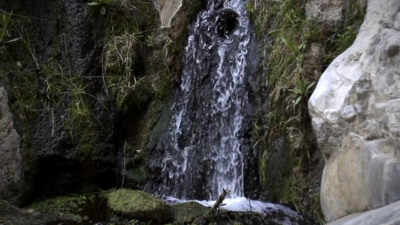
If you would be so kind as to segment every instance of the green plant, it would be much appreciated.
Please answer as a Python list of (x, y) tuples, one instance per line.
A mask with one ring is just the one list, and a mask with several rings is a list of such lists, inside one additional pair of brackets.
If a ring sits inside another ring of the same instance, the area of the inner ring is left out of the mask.
[(11, 38), (12, 37), (9, 30), (9, 27), (12, 21), (11, 22), (12, 13), (6, 14), (8, 13), (0, 13), (0, 23), (1, 27), (0, 32), (0, 44), (4, 42), (5, 43), (9, 43), (14, 42), (19, 40), (19, 38), (9, 39), (11, 40), (6, 41), (7, 38)]
[(65, 196), (54, 198), (48, 199), (33, 203), (30, 207), (33, 211), (48, 215), (55, 216), (63, 216), (63, 217), (78, 221), (82, 221), (84, 218), (82, 214), (84, 206), (89, 203), (94, 202), (95, 198), (95, 195), (76, 195), (72, 196)]
[(267, 165), (268, 157), (264, 157), (264, 155), (260, 160), (260, 180), (261, 184), (265, 184), (266, 183), (267, 175)]
[(87, 3), (90, 7), (97, 9), (95, 10), (99, 9), (101, 15), (106, 15), (107, 13), (107, 8), (112, 5), (114, 5), (119, 1), (117, 0), (97, 0)]
[(114, 100), (115, 98), (120, 109), (125, 99), (133, 89), (137, 86), (140, 81), (134, 75), (132, 70), (133, 64), (135, 57), (135, 51), (138, 46), (138, 35), (125, 33), (124, 35), (114, 37), (106, 46), (104, 52), (103, 75), (103, 80), (105, 85), (106, 91), (109, 97), (113, 96)]
[(248, 12), (250, 17), (255, 25), (255, 31), (257, 35), (261, 35), (266, 29), (265, 29), (267, 25), (268, 19), (268, 8), (269, 6), (268, 1), (258, 0), (251, 0), (253, 1), (249, 1), (246, 5), (247, 12)]
[(154, 44), (154, 37), (151, 35), (147, 35), (146, 38), (145, 42), (147, 47), (152, 47)]
[(294, 93), (298, 96), (297, 98), (294, 102), (295, 105), (297, 105), (311, 93), (311, 91), (315, 84), (315, 81), (310, 83), (309, 81), (301, 79), (298, 79), (297, 82), (297, 86), (293, 89), (289, 89), (289, 91)]
[(346, 49), (352, 45), (358, 34), (358, 31), (356, 27), (354, 26), (346, 26), (338, 33), (337, 34), (337, 39), (335, 42), (335, 44), (337, 52), (344, 52)]
[(139, 221), (137, 220), (130, 220), (128, 223), (128, 225), (135, 225), (139, 224)]

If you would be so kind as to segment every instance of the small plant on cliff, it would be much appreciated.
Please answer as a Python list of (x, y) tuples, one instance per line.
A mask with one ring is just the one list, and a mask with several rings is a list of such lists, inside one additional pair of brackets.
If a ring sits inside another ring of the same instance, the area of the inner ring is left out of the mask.
[(115, 37), (105, 46), (104, 53), (103, 74), (106, 92), (109, 96), (113, 96), (117, 101), (119, 108), (121, 105), (125, 98), (129, 93), (136, 85), (140, 80), (137, 80), (133, 73), (132, 69), (135, 57), (135, 51), (139, 46), (139, 42), (137, 34), (129, 34), (127, 33), (120, 36)]
[(9, 39), (11, 40), (6, 41), (7, 38), (11, 38), (11, 33), (10, 35), (9, 27), (12, 21), (11, 22), (12, 13), (7, 14), (5, 13), (1, 13), (0, 16), (0, 23), (1, 27), (0, 32), (0, 44), (3, 43), (9, 43), (17, 41), (20, 38)]
[(297, 86), (293, 89), (289, 89), (290, 92), (297, 94), (298, 97), (297, 98), (294, 102), (295, 105), (297, 105), (303, 101), (301, 100), (307, 100), (307, 94), (308, 96), (311, 92), (311, 91), (315, 84), (315, 81), (310, 83), (309, 81), (301, 79), (298, 79), (297, 82)]
[(89, 2), (88, 5), (96, 10), (100, 10), (100, 14), (102, 15), (106, 15), (107, 11), (107, 8), (112, 5), (116, 4), (119, 1), (117, 0), (94, 0), (96, 1)]

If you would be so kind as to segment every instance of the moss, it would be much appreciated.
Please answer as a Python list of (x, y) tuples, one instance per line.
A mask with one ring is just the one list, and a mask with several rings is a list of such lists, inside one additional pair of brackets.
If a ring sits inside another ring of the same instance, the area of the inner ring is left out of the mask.
[(209, 209), (206, 207), (196, 202), (190, 202), (186, 203), (178, 204), (172, 206), (172, 208), (174, 224), (187, 224), (193, 222), (196, 218), (203, 217), (207, 215), (208, 215)]
[(31, 204), (28, 208), (34, 209), (34, 212), (52, 216), (60, 217), (77, 221), (81, 221), (86, 218), (82, 215), (84, 207), (89, 203), (93, 202), (95, 198), (95, 195), (80, 195), (76, 196), (71, 196), (59, 197), (45, 200)]
[(171, 94), (171, 90), (173, 90), (172, 78), (169, 73), (166, 73), (166, 72), (162, 74), (160, 78), (161, 82), (161, 83), (158, 88), (157, 92), (157, 96), (158, 100), (162, 100), (161, 101), (165, 99)]
[(127, 189), (119, 189), (108, 194), (108, 205), (114, 212), (121, 213), (126, 216), (131, 218), (143, 220), (155, 221), (161, 223), (171, 218), (170, 207), (164, 202), (142, 191), (138, 191)]
[(73, 132), (73, 137), (78, 148), (80, 153), (79, 158), (82, 162), (85, 161), (92, 161), (97, 159), (97, 151), (96, 151), (94, 143), (96, 143), (95, 136), (94, 137), (95, 132), (92, 129), (89, 123), (79, 122), (81, 123), (77, 123), (75, 127), (70, 131)]
[(146, 181), (148, 177), (147, 174), (143, 168), (135, 168), (133, 169), (128, 169), (127, 172), (127, 176), (135, 182), (140, 184), (144, 184)]

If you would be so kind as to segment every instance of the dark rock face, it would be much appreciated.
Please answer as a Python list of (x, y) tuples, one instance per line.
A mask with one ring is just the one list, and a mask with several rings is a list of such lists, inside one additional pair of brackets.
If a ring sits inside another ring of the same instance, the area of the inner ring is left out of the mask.
[[(40, 196), (50, 196), (68, 193), (72, 191), (83, 191), (92, 190), (98, 187), (110, 187), (114, 185), (119, 172), (117, 162), (117, 151), (114, 144), (113, 135), (115, 116), (114, 107), (107, 102), (102, 89), (101, 76), (101, 61), (103, 38), (96, 25), (103, 23), (102, 18), (94, 19), (90, 14), (89, 9), (85, 1), (77, 0), (68, 1), (60, 0), (55, 1), (39, 0), (37, 1), (18, 1), (14, 3), (19, 13), (25, 16), (35, 18), (29, 21), (30, 26), (25, 29), (31, 43), (30, 47), (35, 63), (31, 66), (27, 66), (23, 75), (34, 77), (35, 85), (30, 89), (36, 89), (36, 96), (32, 98), (36, 101), (30, 106), (30, 110), (36, 111), (24, 119), (18, 119), (15, 123), (16, 130), (21, 134), (21, 155), (24, 165), (20, 164), (23, 176), (24, 188), (19, 191), (21, 203)], [(71, 105), (76, 104), (76, 94), (62, 89), (57, 93), (58, 97), (62, 91), (67, 92), (50, 107), (46, 109), (38, 99), (45, 99), (49, 94), (48, 78), (44, 68), (49, 65), (53, 65), (52, 70), (58, 69), (61, 76), (67, 77), (75, 81), (74, 85), (85, 87), (85, 91), (92, 97), (82, 96), (90, 113), (83, 120), (68, 121), (72, 114)], [(14, 96), (10, 101), (11, 106), (17, 104)], [(13, 88), (8, 86), (8, 93), (14, 93)], [(22, 63), (32, 60), (28, 53), (27, 60)], [(23, 53), (14, 52), (20, 57)], [(12, 81), (14, 74), (7, 79)]]

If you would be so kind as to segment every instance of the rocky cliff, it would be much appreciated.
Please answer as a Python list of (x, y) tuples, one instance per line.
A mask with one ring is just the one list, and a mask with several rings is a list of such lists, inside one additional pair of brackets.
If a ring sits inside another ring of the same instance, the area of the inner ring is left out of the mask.
[(61, 195), (73, 192), (86, 192), (102, 188), (109, 188), (120, 184), (138, 188), (142, 186), (148, 177), (146, 169), (147, 144), (162, 134), (163, 127), (154, 129), (162, 113), (167, 114), (170, 106), (169, 100), (175, 83), (179, 80), (181, 65), (181, 53), (187, 40), (187, 27), (202, 4), (191, 1), (142, 1), (130, 0), (106, 3), (79, 1), (48, 1), (44, 0), (31, 2), (1, 0), (0, 5), (2, 22), (0, 32), (0, 74), (1, 91), (0, 96), (1, 121), (0, 144), (0, 198), (24, 204), (38, 198)]
[[(54, 0), (22, 1), (0, 0), (1, 27), (0, 32), (0, 147), (0, 198), (24, 205), (38, 199), (78, 192), (83, 193), (120, 186), (141, 189), (150, 181), (156, 188), (160, 181), (159, 170), (153, 170), (165, 152), (160, 146), (171, 119), (171, 99), (181, 81), (183, 51), (187, 42), (188, 29), (198, 11), (204, 8), (205, 1), (191, 0), (122, 0), (114, 2), (71, 0)], [(310, 216), (319, 218), (320, 200), (326, 220), (338, 224), (364, 224), (373, 215), (377, 221), (368, 221), (371, 225), (392, 218), (396, 222), (399, 197), (398, 109), (397, 104), (398, 93), (399, 21), (399, 3), (395, 0), (369, 0), (367, 17), (354, 44), (347, 50), (357, 36), (364, 14), (365, 0), (249, 0), (246, 7), (257, 35), (257, 56), (253, 61), (259, 68), (253, 79), (246, 84), (253, 113), (249, 118), (249, 126), (245, 135), (250, 149), (246, 164), (245, 195), (263, 200), (284, 203)], [(308, 114), (307, 101), (323, 71), (325, 71), (309, 103), (311, 119)], [(353, 213), (365, 212), (357, 217)], [(216, 6), (224, 1), (215, 1)]]
[[(394, 224), (398, 223), (398, 216), (395, 209), (396, 204), (388, 206), (400, 199), (399, 134), (399, 96), (399, 57), (400, 24), (399, 20), (400, 2), (395, 0), (370, 0), (366, 17), (359, 34), (353, 45), (342, 54), (336, 58), (322, 76), (309, 102), (309, 107), (320, 150), (322, 151), (326, 162), (322, 179), (321, 196), (322, 208), (327, 221), (333, 221), (348, 215), (384, 207), (378, 210), (356, 216), (349, 217), (332, 224), (380, 224), (387, 223)], [(374, 221), (368, 221), (370, 217), (375, 217)]]

